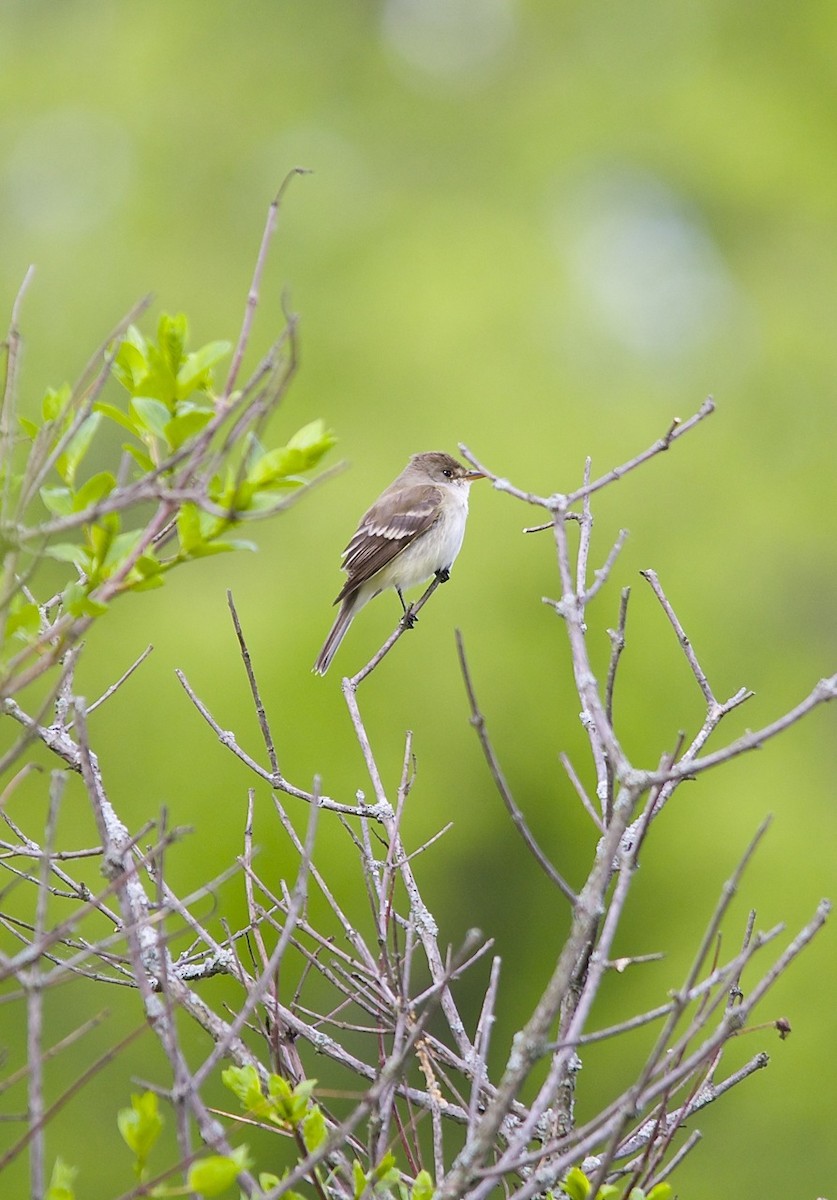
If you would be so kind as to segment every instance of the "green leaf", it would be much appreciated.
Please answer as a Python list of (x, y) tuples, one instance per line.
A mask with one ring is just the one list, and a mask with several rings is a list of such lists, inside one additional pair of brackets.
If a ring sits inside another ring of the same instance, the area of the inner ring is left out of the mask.
[(307, 1105), (311, 1100), (317, 1084), (317, 1079), (302, 1079), (293, 1089), (293, 1095), (295, 1099)]
[(18, 420), (20, 426), (23, 431), (29, 438), (34, 439), (40, 431), (40, 426), (35, 422), (19, 415)]
[(101, 413), (93, 412), (83, 421), (69, 442), (65, 450), (56, 461), (56, 469), (64, 482), (71, 486), (74, 482), (76, 472), (90, 445), (101, 421)]
[(155, 1093), (148, 1091), (142, 1094), (133, 1094), (131, 1098), (131, 1107), (119, 1110), (117, 1117), (118, 1128), (124, 1140), (136, 1157), (135, 1170), (140, 1174), (151, 1151), (159, 1138), (164, 1123), (159, 1111), (158, 1099)]
[(73, 512), (73, 494), (70, 488), (59, 486), (45, 486), (40, 489), (40, 495), (43, 502), (50, 511), (59, 516), (66, 516)]
[(306, 1148), (310, 1153), (317, 1149), (325, 1142), (328, 1135), (328, 1131), (325, 1119), (319, 1106), (315, 1104), (310, 1107), (303, 1118), (301, 1124), (302, 1135)]
[(137, 559), (133, 569), (139, 573), (143, 578), (149, 578), (161, 574), (163, 570), (163, 565), (155, 556), (152, 550), (147, 550)]
[(154, 464), (150, 456), (139, 448), (131, 444), (123, 444), (122, 449), (126, 452), (136, 461), (143, 473), (154, 470)]
[(71, 398), (71, 387), (65, 383), (60, 389), (56, 390), (51, 388), (47, 390), (42, 401), (42, 414), (45, 421), (55, 421), (65, 409)]
[[(268, 1099), (261, 1102), (267, 1106), (267, 1114), (271, 1120), (280, 1125), (301, 1126), (307, 1142), (307, 1135), (316, 1140), (308, 1147), (320, 1144), (321, 1137), (318, 1122), (323, 1120), (322, 1115), (316, 1105), (311, 1105), (311, 1098), (317, 1080), (302, 1080), (294, 1089), (281, 1075), (273, 1074), (268, 1077)], [(324, 1120), (322, 1136), (325, 1136)]]
[(73, 582), (66, 587), (62, 594), (62, 601), (64, 610), (74, 617), (95, 617), (104, 614), (107, 610), (107, 605), (90, 597), (87, 593), (84, 585), (78, 582)]
[(73, 1186), (74, 1181), (78, 1173), (78, 1169), (65, 1164), (59, 1156), (54, 1163), (48, 1188), (43, 1200), (75, 1200), (75, 1192)]
[(223, 1084), (236, 1096), (245, 1111), (265, 1115), (269, 1110), (269, 1106), (262, 1092), (259, 1076), (255, 1067), (251, 1065), (246, 1065), (242, 1067), (230, 1067), (223, 1070), (221, 1076)]
[(45, 556), (58, 561), (73, 563), (79, 570), (86, 572), (90, 565), (90, 557), (88, 549), (81, 544), (63, 543), (54, 543), (46, 547), (43, 552)]
[(181, 548), (186, 554), (193, 554), (203, 542), (203, 535), (201, 530), (199, 510), (194, 503), (183, 503), (177, 518), (177, 525), (178, 537)]
[(251, 1166), (246, 1145), (238, 1148), (229, 1156), (214, 1155), (194, 1162), (189, 1169), (187, 1180), (187, 1188), (209, 1197), (218, 1195), (229, 1188), (235, 1181), (239, 1173)]
[(432, 1178), (428, 1171), (422, 1170), (417, 1175), (410, 1193), (410, 1200), (432, 1200), (433, 1195), (435, 1190)]
[(294, 477), (289, 477), (271, 486), (271, 490), (255, 491), (249, 497), (246, 504), (239, 503), (232, 506), (234, 511), (254, 513), (270, 511), (282, 506), (282, 498), (276, 494), (281, 491), (290, 491), (306, 485), (307, 481)]
[(337, 443), (333, 432), (326, 428), (325, 422), (321, 419), (317, 419), (298, 430), (288, 442), (288, 448), (314, 453), (319, 457), (328, 449)]
[(561, 1186), (567, 1195), (571, 1200), (586, 1200), (590, 1192), (590, 1184), (586, 1175), (579, 1168), (574, 1167), (567, 1174), (561, 1182)]
[(300, 481), (296, 477), (316, 466), (320, 459), (335, 443), (334, 435), (327, 430), (322, 420), (317, 420), (299, 430), (290, 440), (286, 446), (260, 453), (252, 448), (247, 457), (247, 479), (254, 489), (274, 487), (291, 478), (297, 487)]
[[(276, 1187), (281, 1182), (279, 1176), (268, 1172), (260, 1172), (258, 1175), (258, 1182), (261, 1189), (265, 1192), (269, 1191)], [(294, 1193), (285, 1192), (285, 1198), (294, 1194)]]
[(359, 1161), (355, 1159), (352, 1164), (353, 1182), (353, 1191), (355, 1200), (359, 1198), (366, 1189), (367, 1185), (367, 1178)]
[(256, 544), (246, 539), (225, 539), (217, 538), (196, 545), (189, 553), (192, 558), (206, 557), (226, 552), (246, 550), (257, 553), (258, 548)]
[(104, 471), (92, 476), (77, 492), (72, 503), (73, 510), (79, 512), (96, 504), (108, 495), (116, 485), (116, 479), (112, 473)]
[(131, 325), (126, 332), (114, 359), (113, 372), (118, 381), (132, 394), (137, 393), (148, 374), (147, 349), (147, 341), (136, 326)]
[(212, 367), (229, 353), (232, 344), (225, 341), (215, 341), (206, 344), (195, 352), (188, 354), (177, 372), (178, 393), (184, 398), (197, 390), (207, 390), (212, 384)]
[(40, 629), (40, 615), (38, 607), (35, 603), (26, 601), (19, 593), (13, 600), (6, 621), (6, 636), (12, 636), (16, 635), (25, 641), (37, 635)]
[(255, 488), (262, 488), (272, 485), (291, 474), (295, 474), (304, 469), (302, 452), (290, 450), (284, 447), (279, 447), (262, 455), (251, 467), (247, 472), (246, 479)]
[(370, 1180), (376, 1188), (378, 1186), (385, 1187), (396, 1184), (401, 1176), (397, 1167), (396, 1160), (392, 1152), (387, 1151), (370, 1174)]
[(295, 1111), (294, 1092), (287, 1080), (276, 1074), (271, 1074), (268, 1079), (268, 1096), (273, 1105), (275, 1116), (282, 1120), (296, 1124), (304, 1116), (307, 1101), (303, 1101), (301, 1111)]
[(185, 355), (185, 346), (188, 339), (188, 319), (183, 313), (172, 316), (166, 313), (162, 313), (158, 323), (158, 344), (161, 357), (172, 377), (176, 378)]
[(132, 555), (145, 533), (144, 529), (137, 529), (118, 534), (110, 541), (102, 565), (112, 568), (121, 564)]
[(88, 542), (91, 550), (93, 563), (101, 565), (105, 562), (112, 543), (120, 528), (120, 519), (118, 514), (106, 514), (101, 520), (88, 526), (86, 530)]
[(172, 449), (178, 449), (189, 439), (202, 431), (212, 418), (213, 414), (211, 410), (194, 408), (184, 412), (180, 412), (166, 423), (163, 430), (163, 435)]
[(134, 396), (131, 401), (131, 406), (137, 415), (140, 425), (140, 431), (143, 436), (150, 434), (167, 442), (165, 429), (171, 418), (170, 410), (160, 400), (146, 396)]
[(94, 406), (94, 411), (98, 412), (107, 417), (124, 428), (135, 434), (139, 433), (137, 421), (120, 409), (110, 404), (103, 402), (97, 402)]
[(674, 1194), (672, 1186), (665, 1181), (654, 1186), (647, 1194), (646, 1200), (670, 1200)]
[(165, 575), (161, 572), (153, 575), (145, 576), (137, 576), (132, 572), (129, 577), (127, 582), (133, 592), (144, 592), (160, 588), (165, 585)]

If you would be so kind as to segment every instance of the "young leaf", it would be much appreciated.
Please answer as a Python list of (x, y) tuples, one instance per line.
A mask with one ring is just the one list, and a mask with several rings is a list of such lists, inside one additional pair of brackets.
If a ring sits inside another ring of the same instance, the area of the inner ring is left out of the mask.
[(127, 582), (133, 592), (143, 592), (159, 588), (165, 586), (165, 578), (161, 570), (157, 573), (146, 576), (140, 575), (136, 575), (133, 571), (129, 576)]
[(34, 439), (41, 430), (37, 423), (23, 416), (19, 416), (18, 421), (21, 428), (27, 437)]
[(20, 593), (13, 598), (6, 621), (6, 636), (12, 636), (16, 635), (24, 640), (28, 640), (38, 634), (40, 627), (40, 616), (38, 608), (35, 603), (25, 601)]
[(74, 1181), (78, 1173), (78, 1169), (65, 1164), (59, 1156), (54, 1163), (49, 1185), (44, 1200), (75, 1200), (75, 1192), (73, 1186)]
[(72, 563), (81, 571), (86, 572), (90, 566), (90, 557), (88, 549), (83, 545), (68, 543), (54, 543), (46, 547), (43, 552), (45, 556), (55, 560)]
[(175, 379), (185, 356), (185, 347), (188, 337), (188, 319), (183, 313), (172, 316), (164, 312), (160, 317), (158, 324), (158, 344), (161, 357), (171, 376)]
[(40, 489), (40, 495), (43, 502), (50, 511), (59, 516), (68, 516), (73, 510), (74, 497), (70, 488), (58, 486), (45, 486)]
[(68, 384), (64, 384), (60, 389), (47, 389), (42, 402), (42, 414), (45, 421), (52, 421), (57, 419), (69, 402), (71, 395), (71, 390)]
[(230, 1067), (222, 1070), (222, 1082), (238, 1099), (244, 1111), (263, 1118), (270, 1118), (273, 1113), (272, 1106), (262, 1093), (258, 1072), (254, 1066), (247, 1065), (243, 1067)]
[(223, 539), (217, 538), (212, 540), (197, 544), (189, 551), (190, 557), (197, 558), (206, 557), (225, 552), (244, 550), (256, 552), (258, 548), (256, 544), (246, 539)]
[(62, 603), (64, 610), (74, 617), (90, 616), (94, 617), (99, 616), (107, 611), (107, 605), (90, 597), (81, 583), (73, 582), (66, 587), (62, 594)]
[(263, 488), (274, 484), (290, 474), (295, 473), (303, 469), (303, 458), (300, 452), (295, 452), (282, 446), (262, 454), (247, 472), (247, 480), (255, 488)]
[(431, 1200), (435, 1190), (432, 1178), (428, 1171), (423, 1170), (418, 1173), (410, 1193), (410, 1200)]
[(586, 1175), (579, 1168), (574, 1167), (567, 1174), (561, 1182), (562, 1189), (571, 1200), (586, 1200), (590, 1192), (590, 1184)]
[(120, 518), (118, 513), (105, 514), (98, 522), (86, 527), (87, 538), (92, 554), (93, 563), (103, 565), (106, 559), (112, 543), (120, 528)]
[(202, 431), (212, 418), (213, 414), (211, 410), (193, 408), (184, 412), (180, 412), (166, 423), (163, 429), (163, 435), (171, 448), (177, 450), (186, 441)]
[(163, 570), (163, 565), (155, 556), (153, 550), (148, 550), (137, 559), (133, 569), (139, 573), (139, 575), (146, 579), (161, 574)]
[(117, 1123), (121, 1135), (136, 1157), (135, 1169), (137, 1174), (141, 1174), (150, 1153), (159, 1137), (163, 1127), (163, 1119), (159, 1113), (158, 1099), (155, 1093), (148, 1091), (142, 1094), (133, 1094), (131, 1098), (131, 1107), (118, 1110)]
[(131, 401), (131, 405), (137, 416), (140, 427), (140, 434), (144, 437), (150, 434), (166, 442), (166, 427), (171, 417), (169, 410), (160, 400), (146, 396), (134, 396)]
[(310, 1107), (303, 1118), (301, 1123), (302, 1135), (306, 1148), (310, 1153), (317, 1149), (325, 1142), (328, 1132), (325, 1119), (319, 1106), (315, 1104)]
[[(297, 477), (289, 477), (273, 484), (271, 490), (255, 491), (250, 497), (245, 510), (250, 513), (267, 512), (281, 508), (283, 501), (277, 493), (283, 491), (290, 491), (306, 485), (306, 481)], [(241, 510), (245, 506), (239, 505), (236, 510)]]
[(293, 1089), (293, 1095), (296, 1100), (306, 1105), (310, 1102), (317, 1084), (317, 1079), (302, 1079)]
[(199, 512), (196, 505), (189, 503), (183, 503), (177, 518), (177, 525), (178, 537), (181, 548), (186, 554), (194, 554), (196, 550), (203, 542), (203, 536), (201, 530)]
[(212, 367), (229, 353), (232, 344), (225, 341), (214, 341), (187, 355), (177, 373), (177, 386), (179, 395), (184, 399), (197, 390), (206, 391), (212, 384)]
[(274, 1107), (276, 1116), (281, 1120), (295, 1122), (298, 1118), (294, 1111), (294, 1094), (288, 1081), (276, 1074), (270, 1074), (268, 1081), (268, 1096)]
[(387, 1151), (370, 1174), (370, 1179), (374, 1186), (386, 1187), (397, 1183), (400, 1177), (400, 1173), (397, 1167), (396, 1160), (392, 1152)]
[(77, 469), (88, 450), (101, 420), (101, 413), (93, 412), (83, 421), (65, 449), (56, 461), (56, 469), (66, 484), (73, 486)]
[(219, 1195), (234, 1183), (239, 1173), (251, 1166), (246, 1145), (237, 1148), (230, 1156), (212, 1155), (193, 1163), (188, 1171), (187, 1186), (190, 1191), (198, 1192), (208, 1197)]
[(112, 473), (105, 471), (92, 475), (76, 493), (72, 503), (73, 511), (79, 512), (96, 504), (109, 494), (116, 485), (116, 479)]
[(322, 419), (317, 419), (298, 430), (291, 438), (288, 443), (288, 448), (306, 451), (315, 451), (320, 455), (337, 443), (332, 431), (327, 429)]
[(140, 430), (137, 421), (120, 409), (110, 404), (103, 402), (97, 402), (94, 407), (94, 411), (98, 412), (107, 417), (124, 428), (135, 434), (139, 434)]
[(131, 325), (126, 332), (114, 359), (113, 372), (118, 381), (132, 394), (137, 394), (148, 374), (147, 351), (146, 339), (136, 327)]
[(121, 448), (134, 459), (143, 473), (152, 471), (155, 466), (150, 456), (139, 448), (129, 443), (125, 443)]

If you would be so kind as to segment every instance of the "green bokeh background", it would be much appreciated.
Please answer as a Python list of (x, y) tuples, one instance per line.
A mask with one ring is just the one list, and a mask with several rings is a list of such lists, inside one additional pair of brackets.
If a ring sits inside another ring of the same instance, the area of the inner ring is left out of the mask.
[[(221, 722), (257, 753), (260, 746), (223, 594), (233, 587), (287, 775), (304, 787), (318, 771), (329, 794), (346, 800), (368, 785), (339, 691), (339, 670), (358, 667), (391, 629), (398, 607), (382, 600), (358, 622), (325, 681), (310, 674), (340, 582), (337, 561), (357, 516), (414, 451), (467, 445), (497, 472), (534, 491), (570, 490), (590, 453), (595, 473), (632, 456), (714, 393), (719, 411), (673, 450), (597, 498), (594, 560), (600, 563), (621, 526), (632, 532), (612, 579), (589, 612), (593, 659), (604, 666), (621, 585), (633, 586), (628, 644), (617, 702), (623, 743), (643, 767), (701, 721), (701, 698), (639, 569), (656, 568), (720, 697), (746, 684), (757, 696), (727, 722), (726, 737), (759, 726), (793, 705), (835, 666), (837, 146), (837, 8), (823, 0), (788, 4), (451, 0), (102, 4), (5, 0), (0, 17), (0, 311), (7, 313), (29, 262), (38, 266), (24, 309), (23, 404), (78, 374), (94, 347), (137, 298), (153, 289), (155, 308), (189, 313), (196, 343), (237, 333), (268, 202), (288, 169), (300, 163), (315, 172), (290, 188), (267, 270), (250, 359), (254, 362), (279, 327), (284, 286), (301, 318), (302, 369), (273, 431), (278, 441), (318, 415), (337, 430), (349, 469), (257, 535), (261, 553), (200, 562), (159, 591), (120, 602), (92, 635), (80, 683), (93, 697), (151, 641), (156, 649), (139, 674), (92, 722), (113, 802), (134, 829), (166, 804), (171, 822), (195, 829), (167, 864), (179, 886), (195, 886), (239, 854), (249, 777), (200, 724), (173, 676), (180, 666)], [(538, 994), (566, 926), (566, 912), (513, 837), (470, 730), (452, 634), (460, 626), (495, 744), (519, 803), (569, 879), (579, 883), (594, 841), (556, 759), (565, 749), (590, 781), (560, 622), (540, 599), (559, 590), (548, 537), (521, 537), (531, 513), (483, 485), (474, 489), (469, 535), (452, 580), (363, 690), (363, 707), (388, 786), (398, 782), (405, 729), (413, 729), (419, 769), (405, 824), (412, 846), (452, 819), (452, 831), (416, 864), (426, 899), (452, 943), (473, 924), (494, 935), (506, 982), (493, 1049), (499, 1066), (522, 1008)], [(721, 887), (765, 812), (775, 819), (725, 927), (725, 947), (737, 944), (750, 906), (764, 929), (784, 920), (793, 932), (835, 888), (834, 711), (822, 710), (759, 753), (682, 790), (649, 844), (618, 948), (623, 955), (666, 950), (667, 960), (607, 982), (601, 1023), (660, 1002), (681, 977)], [(750, 1033), (727, 1067), (766, 1047), (772, 1065), (699, 1120), (706, 1139), (675, 1177), (681, 1197), (823, 1195), (837, 1186), (833, 932), (828, 928), (761, 1010), (791, 1019), (792, 1039)], [(110, 1195), (130, 1186), (130, 1167), (112, 1122), (131, 1089), (125, 1075), (165, 1079), (149, 1033), (54, 1123), (48, 1149), (81, 1167), (79, 1195)], [(66, 987), (49, 1004), (55, 1035), (110, 1004), (98, 1050), (140, 1018), (117, 1015), (126, 996)], [(579, 1083), (581, 1116), (625, 1081), (646, 1043), (640, 1039), (588, 1055)], [(348, 906), (363, 899), (356, 863), (339, 830), (322, 830), (322, 859)], [(262, 871), (274, 882), (294, 868), (264, 792), (257, 794)], [(46, 784), (33, 779), (15, 802), (33, 837), (42, 826)], [(70, 791), (63, 818), (68, 843), (91, 838), (81, 793)], [(12, 1063), (21, 1053), (20, 1008), (0, 1013)], [(92, 1038), (63, 1060), (70, 1077), (94, 1053)], [(472, 1026), (484, 973), (461, 993)], [(221, 915), (241, 916), (236, 887), (221, 891)], [(24, 1194), (25, 1169), (16, 1165), (3, 1194)], [(56, 1069), (49, 1097), (68, 1082)]]

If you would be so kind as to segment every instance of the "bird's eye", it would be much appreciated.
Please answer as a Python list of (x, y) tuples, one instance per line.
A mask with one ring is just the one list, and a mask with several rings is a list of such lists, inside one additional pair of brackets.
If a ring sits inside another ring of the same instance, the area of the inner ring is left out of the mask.
[(451, 478), (453, 474), (452, 469), (443, 469), (442, 474), (447, 478)]

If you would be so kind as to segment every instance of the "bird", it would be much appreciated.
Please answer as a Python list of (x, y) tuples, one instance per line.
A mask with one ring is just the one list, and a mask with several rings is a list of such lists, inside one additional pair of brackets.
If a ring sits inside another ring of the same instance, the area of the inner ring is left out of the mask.
[(469, 469), (445, 452), (436, 451), (414, 454), (398, 477), (385, 489), (363, 517), (342, 555), (342, 567), (348, 576), (335, 602), (341, 608), (312, 669), (319, 675), (325, 674), (355, 615), (374, 597), (390, 587), (398, 593), (405, 615), (409, 615), (402, 592), (436, 576), (444, 583), (462, 546), (468, 510), (470, 483), (484, 477), (481, 472)]

